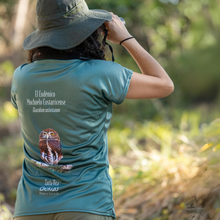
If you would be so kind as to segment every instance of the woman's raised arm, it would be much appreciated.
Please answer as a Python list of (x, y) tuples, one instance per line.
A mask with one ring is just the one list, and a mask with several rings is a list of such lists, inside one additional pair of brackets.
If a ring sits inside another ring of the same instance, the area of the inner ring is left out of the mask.
[[(165, 97), (172, 93), (174, 89), (174, 86), (172, 81), (166, 72), (161, 66), (142, 46), (133, 38), (123, 42), (122, 44), (132, 56), (139, 67), (142, 73), (142, 74), (134, 72), (131, 78), (129, 89), (127, 93), (126, 98), (131, 99), (141, 99), (156, 98), (160, 98)], [(117, 15), (112, 14), (112, 20), (105, 23), (106, 27), (108, 30), (108, 35), (107, 39), (115, 43), (119, 43), (123, 40), (127, 38), (132, 37), (131, 36), (122, 22)]]

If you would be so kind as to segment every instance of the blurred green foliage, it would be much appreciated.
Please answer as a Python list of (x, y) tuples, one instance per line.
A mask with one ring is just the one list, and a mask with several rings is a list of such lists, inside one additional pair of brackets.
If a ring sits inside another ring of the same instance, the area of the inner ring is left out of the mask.
[(14, 66), (12, 62), (8, 60), (6, 60), (0, 64), (0, 128), (1, 128), (7, 125), (8, 123), (16, 121), (18, 117), (18, 113), (16, 109), (14, 109), (14, 108), (10, 102), (10, 87), (14, 70)]

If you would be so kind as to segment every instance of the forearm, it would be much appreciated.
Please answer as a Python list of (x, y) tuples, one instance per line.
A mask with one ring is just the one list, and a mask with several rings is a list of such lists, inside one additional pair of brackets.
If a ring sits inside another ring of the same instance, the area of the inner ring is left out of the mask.
[(144, 75), (149, 75), (154, 76), (159, 78), (163, 78), (164, 80), (168, 80), (172, 85), (172, 82), (169, 77), (165, 71), (161, 66), (145, 49), (133, 38), (123, 42), (122, 44), (127, 50), (131, 55), (139, 67), (141, 71)]

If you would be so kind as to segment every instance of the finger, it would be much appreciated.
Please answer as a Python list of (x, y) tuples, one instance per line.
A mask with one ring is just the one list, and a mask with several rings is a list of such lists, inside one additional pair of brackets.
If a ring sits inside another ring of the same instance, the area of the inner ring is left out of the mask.
[(109, 25), (110, 21), (105, 21), (104, 24), (107, 29), (109, 28)]
[(119, 18), (117, 15), (111, 12), (110, 13), (112, 14), (112, 18), (116, 18), (115, 19)]
[(112, 12), (110, 12), (112, 16), (113, 19), (115, 16), (116, 15)]
[(116, 15), (115, 14), (116, 19), (120, 20), (120, 18)]

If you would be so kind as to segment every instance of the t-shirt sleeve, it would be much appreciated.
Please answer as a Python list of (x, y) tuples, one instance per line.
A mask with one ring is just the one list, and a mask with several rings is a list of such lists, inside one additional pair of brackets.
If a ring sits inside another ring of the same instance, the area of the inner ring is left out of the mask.
[(11, 87), (11, 102), (14, 107), (14, 108), (18, 109), (17, 100), (17, 83), (15, 75), (16, 71), (15, 71), (13, 75), (13, 77)]
[(105, 68), (105, 70), (102, 79), (103, 79), (101, 89), (102, 96), (106, 99), (117, 104), (121, 104), (124, 100), (128, 91), (131, 78), (133, 71), (120, 65), (121, 64), (113, 63), (111, 65), (108, 63)]

